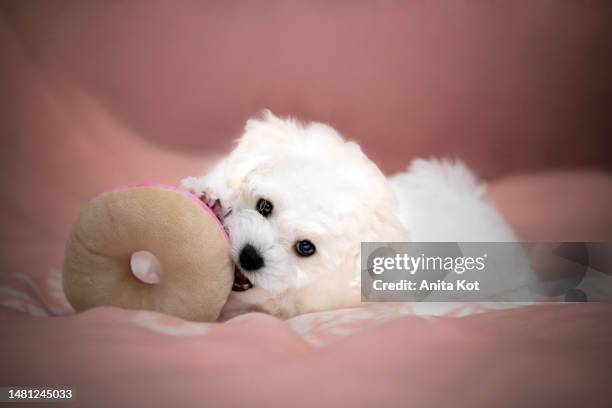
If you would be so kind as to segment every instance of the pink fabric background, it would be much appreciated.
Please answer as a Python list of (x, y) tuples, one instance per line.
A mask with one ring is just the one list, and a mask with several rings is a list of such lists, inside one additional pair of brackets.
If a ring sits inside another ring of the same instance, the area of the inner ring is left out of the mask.
[(156, 182), (171, 184), (210, 165), (213, 156), (227, 150), (247, 117), (266, 106), (278, 113), (329, 122), (348, 137), (360, 141), (368, 154), (387, 172), (399, 170), (415, 156), (440, 155), (460, 156), (490, 182), (489, 195), (524, 240), (612, 241), (610, 135), (612, 131), (612, 48), (612, 9), (607, 2), (497, 2), (479, 1), (455, 2), (166, 2), (3, 1), (0, 5), (0, 289), (0, 384), (77, 384), (82, 406), (104, 406), (133, 404), (196, 406), (224, 403), (347, 404), (417, 406), (609, 405), (612, 359), (611, 306), (606, 304), (551, 306), (428, 320), (385, 307), (307, 316), (289, 323), (255, 313), (229, 324), (191, 324), (162, 316), (104, 308), (71, 317), (58, 282), (66, 233), (80, 206), (100, 192), (126, 183)]
[[(349, 137), (359, 140), (387, 172), (402, 169), (411, 157), (435, 154), (459, 155), (488, 178), (516, 171), (591, 166), (610, 169), (612, 88), (609, 78), (612, 67), (610, 44), (612, 12), (607, 1), (524, 2), (456, 1), (355, 2), (241, 1), (236, 2), (90, 1), (37, 2), (3, 1), (3, 38), (15, 48), (3, 66), (5, 80), (10, 74), (11, 84), (6, 92), (16, 92), (12, 87), (31, 87), (14, 54), (33, 67), (53, 97), (71, 101), (67, 116), (77, 116), (78, 96), (92, 99), (133, 133), (168, 149), (199, 153), (228, 147), (247, 117), (266, 107), (280, 113), (330, 122)], [(22, 117), (41, 108), (30, 90), (19, 90), (26, 106), (18, 112)]]
[(130, 406), (138, 407), (267, 406), (310, 407), (314, 406), (481, 407), (609, 407), (612, 394), (610, 387), (612, 327), (609, 323), (612, 309), (608, 304), (575, 305), (538, 306), (507, 311), (492, 312), (460, 318), (445, 317), (432, 320), (382, 311), (372, 311), (369, 316), (355, 316), (353, 312), (306, 316), (315, 327), (314, 336), (324, 331), (334, 338), (324, 347), (313, 347), (292, 325), (262, 314), (248, 314), (241, 320), (215, 326), (164, 320), (155, 315), (100, 308), (72, 317), (36, 318), (0, 311), (4, 326), (12, 328), (10, 337), (0, 334), (0, 349), (3, 355), (0, 384), (69, 384), (77, 388), (77, 403), (67, 403), (63, 406), (101, 407)]

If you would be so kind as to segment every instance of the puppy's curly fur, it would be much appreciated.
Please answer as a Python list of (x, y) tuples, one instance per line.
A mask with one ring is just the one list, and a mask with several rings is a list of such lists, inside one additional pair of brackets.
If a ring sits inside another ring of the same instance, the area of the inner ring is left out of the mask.
[[(232, 293), (222, 313), (223, 320), (248, 311), (261, 311), (284, 318), (315, 311), (358, 306), (360, 302), (360, 242), (368, 241), (514, 241), (515, 237), (493, 205), (482, 199), (484, 188), (461, 162), (415, 160), (406, 171), (387, 179), (375, 164), (369, 160), (356, 143), (344, 140), (336, 130), (322, 123), (303, 124), (291, 118), (280, 119), (267, 110), (262, 116), (248, 121), (235, 149), (209, 173), (199, 177), (188, 177), (181, 181), (181, 187), (201, 197), (211, 206), (220, 205), (224, 223), (229, 232), (233, 259), (239, 268), (244, 249), (248, 244), (261, 262), (260, 268), (242, 267), (241, 271), (254, 286), (250, 290)], [(316, 248), (311, 256), (302, 256), (297, 247), (300, 241), (308, 241)], [(256, 209), (262, 198), (272, 205), (271, 213), (265, 216)]]

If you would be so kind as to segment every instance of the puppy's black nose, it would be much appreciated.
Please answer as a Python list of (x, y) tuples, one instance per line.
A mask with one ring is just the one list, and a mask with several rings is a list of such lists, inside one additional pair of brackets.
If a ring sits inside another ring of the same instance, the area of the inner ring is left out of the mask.
[(246, 244), (242, 249), (239, 256), (239, 261), (240, 265), (244, 270), (253, 271), (257, 270), (264, 266), (264, 261), (260, 254), (254, 246), (250, 244)]

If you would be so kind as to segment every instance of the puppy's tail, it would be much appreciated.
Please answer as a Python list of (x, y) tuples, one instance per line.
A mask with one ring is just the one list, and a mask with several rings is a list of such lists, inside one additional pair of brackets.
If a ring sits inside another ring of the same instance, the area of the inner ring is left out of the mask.
[(448, 189), (460, 194), (467, 194), (471, 196), (482, 197), (486, 189), (485, 185), (479, 181), (472, 171), (459, 159), (416, 159), (408, 166), (407, 172), (394, 176), (416, 188), (433, 188)]

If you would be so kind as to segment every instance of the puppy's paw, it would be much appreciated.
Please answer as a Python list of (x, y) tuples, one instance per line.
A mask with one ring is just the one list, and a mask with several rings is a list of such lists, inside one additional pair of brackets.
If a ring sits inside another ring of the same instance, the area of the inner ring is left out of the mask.
[(179, 186), (183, 190), (188, 191), (192, 193), (198, 197), (202, 197), (205, 193), (206, 187), (206, 183), (203, 182), (202, 178), (190, 176), (182, 179)]
[(199, 198), (221, 219), (223, 212), (223, 207), (220, 196), (213, 186), (205, 182), (202, 178), (194, 177), (187, 177), (181, 180), (180, 187), (182, 189), (191, 192)]

